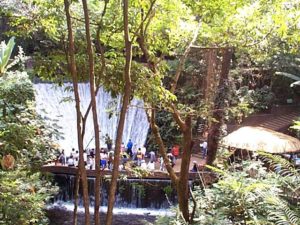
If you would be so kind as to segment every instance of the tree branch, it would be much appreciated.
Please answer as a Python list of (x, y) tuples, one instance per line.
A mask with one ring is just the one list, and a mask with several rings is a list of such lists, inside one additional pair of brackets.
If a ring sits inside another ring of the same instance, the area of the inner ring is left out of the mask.
[(141, 22), (138, 28), (134, 32), (132, 36), (132, 40), (139, 36), (141, 29), (143, 33), (144, 32), (143, 29), (144, 24), (146, 20), (150, 17), (154, 6), (156, 2), (156, 0), (152, 0), (150, 4), (150, 6), (147, 12), (145, 17), (143, 17)]
[(161, 155), (162, 156), (167, 170), (173, 183), (176, 185), (177, 185), (179, 179), (171, 165), (166, 153), (166, 150), (162, 139), (160, 135), (159, 129), (155, 121), (155, 110), (153, 109), (152, 108), (151, 113), (150, 117), (148, 112), (147, 114), (149, 122), (150, 120), (151, 129), (157, 142), (159, 146), (159, 151)]
[(197, 203), (194, 196), (192, 191), (190, 187), (189, 191), (190, 189), (190, 195), (193, 202), (193, 208), (190, 218), (190, 223), (192, 223), (194, 218), (197, 206)]
[(185, 132), (186, 128), (186, 126), (183, 120), (181, 119), (180, 114), (173, 103), (171, 103), (172, 111), (173, 109), (172, 115), (175, 121), (176, 121), (180, 128), (182, 132)]
[(193, 37), (191, 41), (185, 50), (183, 55), (181, 57), (179, 61), (179, 63), (176, 70), (175, 77), (171, 86), (170, 92), (174, 94), (174, 93), (176, 89), (177, 84), (182, 71), (184, 69), (184, 65), (191, 48), (196, 40), (201, 26), (201, 21), (199, 21), (198, 25), (194, 33)]

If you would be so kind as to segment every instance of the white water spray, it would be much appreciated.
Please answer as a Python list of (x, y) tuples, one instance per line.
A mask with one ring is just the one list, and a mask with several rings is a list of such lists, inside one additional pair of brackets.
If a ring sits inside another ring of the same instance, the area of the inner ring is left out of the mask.
[[(74, 96), (71, 83), (66, 83), (60, 87), (54, 84), (44, 83), (34, 84), (36, 96), (36, 103), (37, 111), (42, 117), (51, 119), (53, 121), (59, 126), (64, 138), (58, 141), (61, 148), (65, 150), (66, 154), (70, 153), (72, 148), (77, 149), (76, 113)], [(114, 99), (106, 92), (101, 88), (100, 88), (96, 97), (97, 110), (98, 114), (98, 120), (100, 127), (100, 143), (101, 147), (106, 147), (104, 137), (106, 133), (115, 141), (120, 109), (121, 109), (121, 97)], [(145, 142), (149, 126), (146, 114), (141, 100), (133, 99), (130, 103), (131, 107), (127, 111), (123, 136), (123, 141), (125, 145), (130, 138), (136, 146), (142, 146)], [(79, 89), (81, 110), (84, 114), (90, 102), (90, 89), (89, 84), (83, 83), (79, 83)], [(90, 113), (87, 120), (84, 142), (84, 147), (94, 148), (94, 133), (92, 117), (92, 113)]]

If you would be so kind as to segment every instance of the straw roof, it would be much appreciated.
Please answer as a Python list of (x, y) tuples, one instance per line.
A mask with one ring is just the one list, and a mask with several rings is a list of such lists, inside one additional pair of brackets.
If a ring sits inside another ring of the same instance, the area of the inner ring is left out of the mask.
[(300, 152), (300, 140), (296, 138), (266, 128), (260, 127), (256, 127), (246, 126), (241, 128), (231, 133), (223, 139), (223, 144), (231, 147), (253, 151), (266, 151), (266, 152), (279, 154), (286, 153), (291, 153)]

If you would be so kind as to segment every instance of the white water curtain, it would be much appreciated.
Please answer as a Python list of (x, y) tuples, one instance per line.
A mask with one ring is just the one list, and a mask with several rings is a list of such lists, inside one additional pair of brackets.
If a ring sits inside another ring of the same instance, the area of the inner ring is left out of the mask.
[[(66, 83), (62, 86), (58, 86), (50, 83), (40, 83), (34, 84), (36, 100), (36, 108), (38, 113), (44, 118), (48, 118), (59, 126), (64, 138), (58, 141), (60, 148), (64, 149), (68, 156), (72, 148), (78, 149), (77, 141), (76, 118), (75, 101), (71, 83)], [(100, 141), (101, 147), (106, 147), (104, 137), (107, 132), (114, 142), (115, 143), (118, 120), (121, 104), (121, 97), (114, 99), (106, 92), (101, 87), (96, 98), (98, 115), (98, 120), (100, 127)], [(143, 101), (137, 99), (133, 99), (127, 112), (126, 117), (123, 135), (123, 141), (125, 145), (130, 138), (136, 146), (142, 146), (145, 142), (149, 127), (149, 125), (145, 111), (143, 108)], [(90, 102), (90, 88), (88, 83), (79, 83), (79, 89), (81, 110), (84, 114)], [(92, 117), (91, 111), (87, 120), (84, 142), (84, 147), (93, 148), (94, 146), (94, 133)]]

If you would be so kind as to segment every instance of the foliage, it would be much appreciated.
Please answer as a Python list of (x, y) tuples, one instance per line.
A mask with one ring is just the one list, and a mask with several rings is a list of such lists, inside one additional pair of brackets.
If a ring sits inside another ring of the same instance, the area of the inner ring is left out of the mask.
[[(260, 224), (299, 224), (300, 218), (299, 203), (291, 200), (299, 198), (299, 172), (295, 170), (292, 164), (278, 156), (261, 153), (269, 164), (275, 171), (267, 169), (262, 161), (245, 161), (240, 164), (233, 164), (226, 170), (213, 169), (214, 172), (219, 174), (219, 181), (210, 187), (201, 188), (196, 186), (193, 194), (197, 204), (194, 220), (194, 224)], [(179, 224), (183, 221), (178, 213), (176, 218), (164, 218), (166, 224)]]
[(46, 202), (56, 190), (49, 182), (47, 178), (42, 176), (39, 172), (42, 165), (48, 160), (54, 157), (54, 152), (53, 141), (55, 136), (55, 132), (53, 128), (50, 129), (39, 117), (35, 112), (34, 105), (34, 93), (32, 84), (25, 72), (15, 70), (6, 72), (0, 78), (0, 160), (9, 155), (15, 159), (14, 167), (9, 171), (4, 168), (0, 168), (0, 223), (11, 225), (18, 224), (47, 224), (48, 221), (45, 215), (44, 208)]
[(28, 0), (24, 1), (14, 0), (10, 0), (8, 1), (0, 1), (0, 15), (8, 20), (9, 25), (10, 23), (9, 29), (6, 33), (6, 35), (11, 36), (26, 36), (34, 38), (37, 31), (42, 31), (40, 34), (56, 39), (61, 35), (63, 24), (59, 23), (60, 20), (64, 18), (62, 3), (63, 5), (63, 1), (59, 0), (40, 0), (34, 1)]
[(274, 99), (274, 95), (271, 91), (270, 87), (265, 85), (261, 88), (250, 92), (252, 99), (253, 108), (259, 111), (263, 110), (268, 109), (270, 108), (272, 103)]
[(258, 88), (250, 91), (248, 86), (243, 86), (236, 90), (231, 90), (236, 94), (231, 94), (230, 103), (229, 114), (230, 118), (235, 118), (237, 122), (241, 122), (244, 118), (251, 114), (255, 112), (259, 112), (265, 110), (270, 109), (274, 100), (275, 97), (269, 86), (264, 85), (262, 88)]
[[(242, 80), (241, 85), (232, 91), (232, 97), (229, 113), (239, 121), (246, 116), (254, 111), (268, 109), (274, 99), (269, 87), (255, 87), (245, 86), (246, 79), (240, 71), (255, 67), (295, 74), (292, 68), (282, 68), (286, 65), (292, 65), (296, 60), (283, 61), (289, 57), (295, 58), (295, 52), (299, 47), (299, 1), (288, 2), (281, 0), (267, 1), (251, 0), (223, 0), (209, 1), (178, 0), (172, 1), (156, 0), (152, 11), (151, 6), (154, 1), (144, 1), (132, 0), (130, 4), (129, 16), (130, 26), (130, 32), (133, 42), (133, 56), (132, 75), (133, 95), (156, 107), (161, 110), (170, 110), (167, 103), (174, 102), (181, 115), (187, 113), (209, 119), (210, 113), (202, 100), (202, 95), (199, 77), (205, 77), (205, 69), (204, 57), (189, 59), (186, 64), (176, 92), (172, 94), (167, 90), (173, 80), (177, 60), (181, 55), (198, 19), (202, 22), (197, 44), (206, 47), (216, 47), (231, 46), (235, 47), (235, 55), (233, 61), (233, 67), (238, 67), (236, 72), (237, 78), (235, 85), (239, 84), (238, 80)], [(63, 10), (63, 0), (49, 0), (23, 1), (19, 4), (14, 0), (0, 2), (0, 13), (8, 22), (10, 29), (8, 33), (13, 33), (18, 36), (30, 36), (35, 47), (35, 69), (41, 77), (51, 81), (63, 82), (69, 79), (66, 55), (67, 44), (65, 32), (66, 27)], [(124, 84), (123, 70), (124, 66), (124, 42), (123, 38), (122, 5), (120, 0), (89, 1), (93, 43), (95, 44), (96, 63), (95, 68), (96, 80), (115, 96), (123, 92)], [(17, 90), (19, 81), (15, 85), (11, 86), (3, 83), (3, 99), (5, 100), (12, 96), (14, 101), (8, 107), (6, 102), (1, 102), (5, 131), (1, 131), (1, 137), (6, 139), (3, 152), (12, 154), (19, 160), (27, 157), (27, 161), (21, 165), (26, 165), (39, 151), (45, 142), (38, 143), (34, 142), (36, 133), (40, 133), (43, 125), (31, 124), (36, 118), (32, 110), (29, 110), (27, 100), (30, 96), (30, 92), (17, 96), (19, 90), (14, 93), (10, 94), (11, 89)], [(77, 66), (81, 81), (87, 81), (87, 61), (85, 50), (83, 15), (80, 1), (72, 1), (72, 11), (73, 27), (76, 28), (75, 36)], [(160, 112), (157, 116), (163, 136), (169, 146), (178, 142), (178, 128), (169, 114)], [(240, 220), (252, 220), (250, 213), (254, 212), (262, 216), (266, 215), (265, 210), (254, 209), (246, 204), (245, 194), (237, 188), (238, 195), (245, 206), (241, 215), (233, 219)], [(150, 60), (157, 64), (157, 70), (155, 75), (146, 65), (145, 55), (138, 46), (139, 33), (143, 33)], [(249, 180), (246, 174), (240, 176), (236, 183), (243, 181), (246, 187), (252, 184), (253, 180)], [(220, 221), (225, 222), (228, 218), (215, 209), (216, 215), (220, 215)], [(105, 71), (101, 73), (103, 63), (98, 56), (104, 56), (106, 64)], [(217, 194), (224, 193), (224, 184), (214, 190)], [(140, 30), (140, 24), (149, 10), (150, 15)], [(230, 192), (227, 201), (232, 200), (231, 192), (237, 190), (229, 185)], [(277, 93), (284, 93), (285, 88), (280, 81), (280, 89)], [(103, 47), (104, 53), (100, 52), (97, 42)], [(253, 202), (262, 200), (259, 194)], [(23, 112), (21, 124), (17, 123), (20, 118)], [(195, 67), (195, 61), (200, 61), (199, 65)], [(97, 29), (101, 31), (97, 37)], [(167, 64), (168, 59), (173, 62)], [(233, 177), (230, 181), (237, 181)], [(24, 148), (25, 152), (19, 151)]]
[(149, 176), (151, 173), (152, 172), (146, 169), (144, 169), (138, 166), (137, 167), (133, 161), (130, 166), (130, 164), (127, 164), (126, 169), (130, 173), (132, 177), (136, 177), (141, 178)]
[(22, 170), (17, 170), (6, 172), (0, 170), (0, 222), (9, 225), (13, 225), (18, 224), (22, 225), (41, 224), (48, 224), (48, 220), (45, 216), (44, 207), (45, 209), (45, 202), (49, 200), (50, 196), (54, 194), (56, 190), (49, 181), (45, 179), (41, 179), (41, 174), (39, 173), (30, 174), (28, 171)]
[[(179, 127), (178, 126), (174, 121), (171, 114), (167, 112), (163, 111), (159, 111), (156, 115), (157, 125), (160, 127), (162, 139), (163, 139), (165, 144), (170, 148), (175, 144), (179, 144), (181, 140)], [(147, 144), (147, 148), (150, 150), (157, 150), (158, 148), (157, 144), (150, 130), (150, 135), (148, 135), (148, 138), (146, 142)]]
[(172, 193), (173, 189), (171, 185), (164, 187), (163, 190), (166, 195), (168, 195)]
[(9, 41), (7, 45), (6, 44), (4, 41), (1, 42), (0, 47), (0, 75), (4, 73), (8, 64), (10, 58), (15, 44), (14, 39), (14, 37), (12, 37)]
[(28, 101), (32, 101), (34, 98), (34, 93), (31, 81), (28, 78), (28, 76), (26, 72), (22, 72), (16, 71), (18, 72), (8, 72), (4, 75), (0, 81), (0, 88), (1, 90), (0, 97), (3, 102), (0, 106), (4, 107), (5, 102), (7, 107), (17, 106), (21, 107), (28, 106)]

